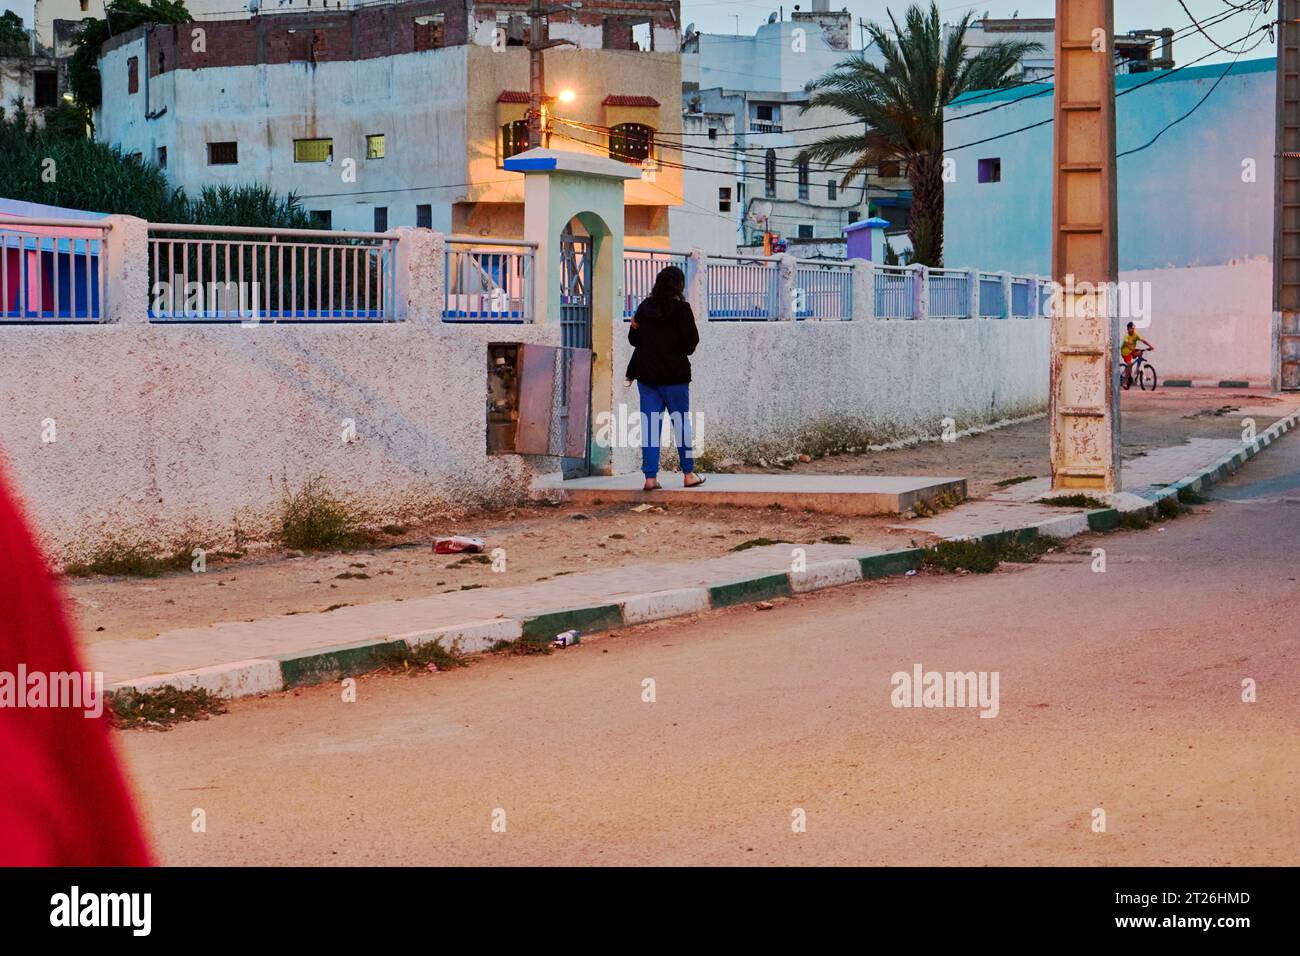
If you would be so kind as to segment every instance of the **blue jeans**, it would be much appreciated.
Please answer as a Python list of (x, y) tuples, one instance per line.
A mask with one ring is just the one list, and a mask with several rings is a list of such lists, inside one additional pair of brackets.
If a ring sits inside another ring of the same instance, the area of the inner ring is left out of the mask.
[(689, 384), (651, 386), (638, 381), (637, 385), (640, 399), (642, 452), (642, 472), (648, 478), (655, 478), (659, 470), (660, 456), (660, 439), (665, 413), (669, 417), (683, 472), (690, 474), (695, 466), (690, 445), (691, 439), (689, 419)]

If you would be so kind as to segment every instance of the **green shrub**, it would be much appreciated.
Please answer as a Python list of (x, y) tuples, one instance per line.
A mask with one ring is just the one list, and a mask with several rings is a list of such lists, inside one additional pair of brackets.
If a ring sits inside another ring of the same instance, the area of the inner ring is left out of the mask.
[(281, 517), (280, 540), (283, 545), (296, 550), (311, 551), (342, 549), (367, 546), (374, 538), (362, 527), (361, 517), (353, 508), (330, 493), (321, 477), (308, 480), (297, 492), (285, 495)]

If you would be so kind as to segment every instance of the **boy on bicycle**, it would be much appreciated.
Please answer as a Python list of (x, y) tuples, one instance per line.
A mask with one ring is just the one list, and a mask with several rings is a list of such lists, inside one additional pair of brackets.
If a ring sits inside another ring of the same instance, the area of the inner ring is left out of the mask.
[(1131, 366), (1138, 353), (1138, 343), (1142, 343), (1149, 349), (1154, 349), (1153, 345), (1137, 334), (1134, 322), (1128, 322), (1127, 327), (1127, 332), (1122, 341), (1121, 348), (1121, 356), (1126, 365)]

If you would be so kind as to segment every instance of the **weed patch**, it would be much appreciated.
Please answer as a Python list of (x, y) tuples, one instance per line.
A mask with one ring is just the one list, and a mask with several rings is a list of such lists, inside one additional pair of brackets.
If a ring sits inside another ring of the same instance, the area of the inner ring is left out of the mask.
[(381, 666), (414, 674), (429, 669), (430, 663), (440, 671), (468, 666), (468, 660), (462, 655), (444, 648), (440, 642), (434, 641), (403, 649), (399, 646), (387, 645), (376, 651), (376, 657)]
[(730, 549), (734, 552), (746, 551), (753, 548), (767, 546), (775, 544), (785, 544), (792, 543), (784, 539), (772, 539), (763, 537), (746, 540)]
[(281, 543), (286, 547), (302, 551), (341, 550), (367, 546), (374, 543), (374, 536), (362, 527), (361, 517), (353, 508), (330, 493), (320, 478), (308, 480), (296, 493), (286, 494), (283, 505), (280, 534)]
[(99, 575), (152, 578), (167, 574), (190, 569), (192, 560), (192, 547), (178, 545), (171, 553), (159, 554), (156, 550), (137, 543), (112, 542), (103, 546), (84, 561), (68, 563), (63, 572), (70, 577), (89, 577)]
[(1091, 509), (1101, 509), (1111, 507), (1108, 503), (1092, 496), (1080, 493), (1070, 495), (1052, 496), (1037, 499), (1035, 503), (1052, 506)]
[(996, 487), (1003, 488), (1009, 487), (1014, 485), (1033, 480), (1037, 476), (1029, 475), (1024, 475), (1005, 479), (995, 482)]
[(121, 729), (151, 729), (166, 730), (183, 721), (206, 720), (211, 716), (226, 713), (225, 699), (200, 688), (183, 691), (169, 685), (156, 690), (141, 693), (133, 690), (118, 691), (107, 696), (108, 710), (114, 725)]
[(1051, 539), (1037, 536), (1023, 538), (1007, 535), (1006, 537), (944, 541), (926, 550), (923, 559), (923, 566), (930, 570), (942, 573), (991, 573), (1002, 563), (1033, 563), (1057, 546)]

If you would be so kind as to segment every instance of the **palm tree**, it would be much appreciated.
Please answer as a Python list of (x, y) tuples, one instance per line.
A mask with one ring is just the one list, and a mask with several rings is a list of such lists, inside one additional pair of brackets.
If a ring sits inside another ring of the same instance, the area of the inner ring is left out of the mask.
[(909, 228), (914, 262), (935, 266), (942, 264), (943, 234), (943, 108), (958, 96), (971, 91), (1015, 85), (1019, 62), (1025, 54), (1042, 50), (1041, 44), (1021, 41), (996, 43), (968, 58), (964, 38), (974, 13), (967, 12), (952, 29), (945, 44), (938, 6), (931, 0), (928, 12), (915, 4), (906, 9), (904, 30), (889, 12), (892, 33), (873, 21), (865, 29), (885, 59), (883, 68), (858, 55), (842, 62), (810, 86), (811, 97), (803, 110), (829, 106), (864, 122), (864, 132), (830, 135), (800, 152), (799, 161), (817, 160), (824, 165), (847, 158), (851, 160), (840, 182), (844, 186), (884, 160), (904, 159), (912, 192)]

